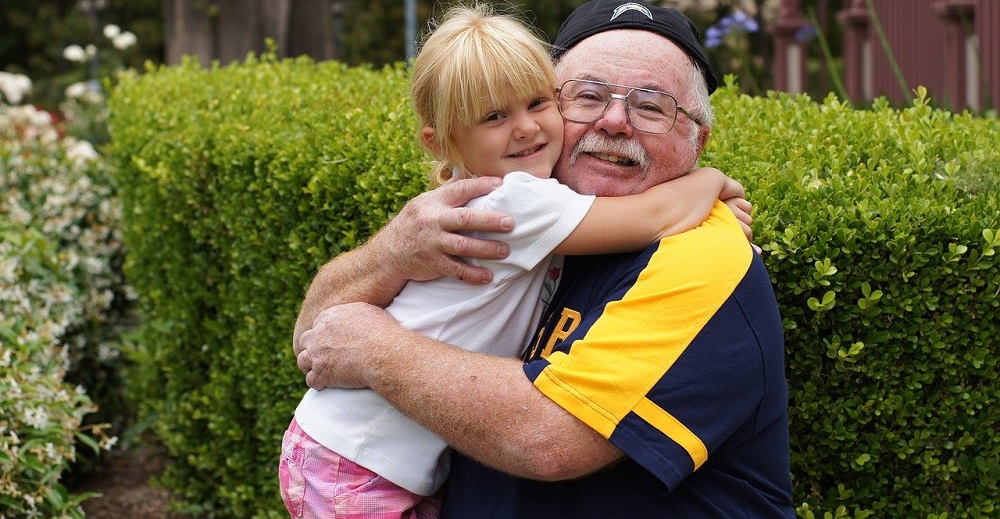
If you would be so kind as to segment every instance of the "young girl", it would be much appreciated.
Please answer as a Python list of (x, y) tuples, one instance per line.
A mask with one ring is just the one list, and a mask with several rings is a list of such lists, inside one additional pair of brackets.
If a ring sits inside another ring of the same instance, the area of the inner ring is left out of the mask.
[[(556, 77), (544, 44), (514, 17), (493, 14), (486, 6), (454, 8), (426, 41), (413, 65), (411, 95), (422, 126), (418, 138), (438, 161), (433, 176), (436, 184), (474, 175), (504, 177), (503, 185), (490, 194), (472, 201), (469, 206), (512, 214), (516, 223), (513, 233), (476, 237), (507, 241), (511, 252), (507, 259), (480, 263), (494, 272), (494, 282), (482, 287), (447, 278), (424, 282), (411, 281), (386, 309), (402, 325), (445, 342), (514, 358), (530, 341), (542, 307), (539, 297), (549, 269), (551, 254), (596, 254), (639, 250), (665, 236), (680, 233), (701, 223), (726, 185), (726, 177), (713, 170), (701, 170), (638, 195), (603, 199), (578, 194), (549, 177), (563, 147), (563, 121), (556, 103)], [(440, 501), (434, 497), (449, 472), (446, 445), (427, 429), (408, 419), (373, 391), (348, 389), (308, 390), (284, 436), (279, 473), (283, 499), (292, 517), (329, 518), (436, 518)]]

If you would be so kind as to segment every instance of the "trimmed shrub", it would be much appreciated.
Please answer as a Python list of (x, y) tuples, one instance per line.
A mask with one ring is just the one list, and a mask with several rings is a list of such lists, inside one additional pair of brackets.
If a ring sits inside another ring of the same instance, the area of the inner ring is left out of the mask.
[[(731, 82), (712, 97), (719, 119), (702, 163), (717, 166), (744, 182), (755, 205), (755, 241), (762, 245), (782, 309), (787, 336), (795, 497), (801, 517), (983, 517), (997, 507), (1000, 449), (996, 323), (1000, 274), (995, 258), (1000, 242), (1000, 202), (997, 198), (1000, 134), (997, 121), (931, 109), (924, 94), (910, 108), (896, 110), (883, 103), (861, 112), (831, 97), (819, 104), (803, 96), (772, 94), (765, 98), (742, 97)], [(165, 479), (193, 510), (221, 517), (283, 517), (276, 477), (280, 438), (305, 387), (289, 352), (292, 329), (303, 291), (318, 266), (372, 234), (408, 199), (424, 188), (426, 171), (416, 142), (404, 68), (347, 68), (339, 64), (251, 57), (245, 63), (204, 71), (194, 62), (121, 80), (112, 96), (112, 145), (123, 199), (129, 275), (145, 313), (139, 372), (145, 411), (176, 460)]]
[(1000, 238), (1000, 123), (932, 109), (922, 88), (913, 106), (897, 111), (878, 101), (870, 111), (858, 111), (832, 97), (817, 105), (806, 97), (773, 94), (765, 98), (737, 96), (730, 85), (712, 98), (719, 122), (704, 159), (742, 179), (756, 205), (755, 224), (785, 322), (795, 491), (801, 517), (988, 517), (1000, 511), (1000, 343), (996, 315), (1000, 308), (1000, 267), (997, 260)]
[(415, 139), (416, 125), (408, 105), (407, 80), (401, 67), (383, 69), (349, 68), (335, 62), (314, 63), (305, 59), (280, 61), (266, 57), (223, 68), (203, 70), (194, 61), (123, 80), (112, 96), (112, 150), (117, 161), (122, 195), (127, 205), (124, 227), (131, 254), (126, 267), (144, 310), (143, 355), (135, 378), (146, 417), (155, 417), (157, 433), (176, 460), (163, 478), (188, 502), (188, 511), (243, 517), (286, 514), (279, 497), (276, 474), (281, 437), (306, 386), (290, 355), (293, 324), (304, 290), (319, 265), (370, 235), (404, 203), (426, 187), (424, 167)]

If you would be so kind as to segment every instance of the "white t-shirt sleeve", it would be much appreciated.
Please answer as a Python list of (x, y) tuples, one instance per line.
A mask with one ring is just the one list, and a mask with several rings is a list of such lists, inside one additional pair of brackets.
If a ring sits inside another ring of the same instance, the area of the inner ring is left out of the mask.
[(474, 232), (469, 235), (476, 238), (504, 241), (510, 248), (510, 255), (501, 262), (526, 270), (530, 270), (552, 253), (553, 249), (574, 231), (590, 209), (595, 199), (594, 195), (580, 195), (554, 179), (542, 179), (523, 172), (511, 172), (504, 177), (502, 186), (492, 192), (469, 203), (469, 207), (497, 211), (513, 216), (515, 223), (514, 231), (507, 233)]

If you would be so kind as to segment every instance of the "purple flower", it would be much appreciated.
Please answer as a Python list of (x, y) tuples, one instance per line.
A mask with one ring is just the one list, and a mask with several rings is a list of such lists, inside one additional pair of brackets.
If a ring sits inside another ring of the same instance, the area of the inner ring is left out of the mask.
[(722, 30), (715, 26), (711, 26), (706, 30), (705, 37), (705, 46), (708, 48), (714, 48), (722, 44), (722, 40), (725, 35)]
[(708, 48), (713, 48), (721, 45), (724, 37), (735, 30), (750, 33), (756, 33), (759, 29), (759, 25), (755, 19), (744, 12), (740, 11), (736, 11), (719, 19), (717, 23), (709, 27), (706, 31), (705, 46)]
[(727, 16), (731, 19), (731, 23), (741, 28), (748, 33), (756, 33), (759, 29), (759, 25), (755, 19), (744, 12), (740, 11), (736, 11)]
[(796, 33), (795, 38), (797, 42), (802, 43), (813, 39), (817, 37), (817, 31), (815, 27), (811, 24), (807, 24), (799, 29)]

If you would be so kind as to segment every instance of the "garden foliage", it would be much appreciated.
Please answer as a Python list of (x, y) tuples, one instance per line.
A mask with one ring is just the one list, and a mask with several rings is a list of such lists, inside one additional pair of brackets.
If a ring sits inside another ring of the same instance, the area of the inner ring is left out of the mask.
[[(930, 108), (924, 96), (902, 111), (878, 102), (871, 110), (856, 110), (831, 97), (819, 103), (802, 96), (775, 94), (762, 98), (743, 97), (731, 83), (712, 97), (719, 119), (702, 163), (719, 167), (743, 181), (755, 206), (755, 241), (762, 246), (782, 310), (787, 340), (795, 501), (801, 517), (984, 517), (997, 513), (1000, 475), (1000, 381), (996, 314), (1000, 309), (1000, 200), (1000, 124)], [(266, 57), (223, 68), (202, 69), (194, 62), (121, 80), (112, 96), (112, 140), (123, 202), (129, 278), (138, 291), (145, 317), (139, 373), (145, 410), (176, 461), (165, 479), (196, 510), (223, 517), (282, 517), (276, 472), (282, 434), (305, 387), (291, 355), (290, 337), (302, 293), (318, 267), (331, 257), (358, 245), (425, 185), (426, 166), (414, 138), (416, 129), (406, 91), (406, 71), (398, 66), (380, 70)]]
[(88, 143), (62, 136), (48, 113), (31, 107), (0, 104), (0, 517), (84, 517), (79, 504), (90, 495), (71, 495), (60, 480), (79, 458), (78, 446), (82, 443), (90, 454), (111, 447), (117, 439), (109, 435), (111, 424), (92, 421), (97, 409), (95, 391), (109, 398), (122, 388), (115, 376), (120, 370), (120, 346), (114, 342), (127, 313), (130, 292), (119, 267), (124, 253), (118, 225), (120, 212), (107, 171)]

